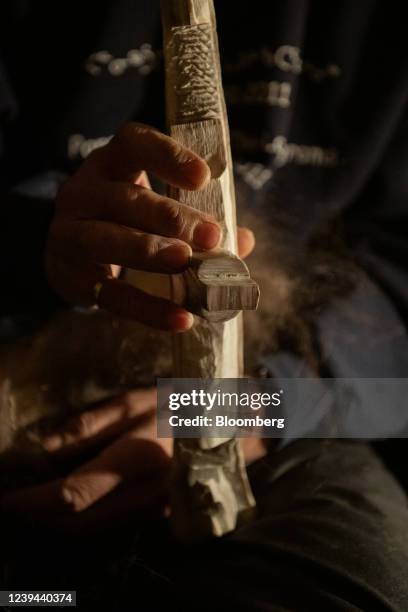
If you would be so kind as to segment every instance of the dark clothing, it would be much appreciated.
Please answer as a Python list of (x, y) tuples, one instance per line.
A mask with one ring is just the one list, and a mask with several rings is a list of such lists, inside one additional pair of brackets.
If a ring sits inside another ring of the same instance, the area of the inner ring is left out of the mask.
[[(408, 64), (402, 8), (374, 0), (346, 1), (289, 0), (284, 3), (259, 2), (235, 6), (232, 12), (228, 3), (216, 1), (225, 90), (227, 98), (238, 192), (242, 203), (279, 230), (279, 240), (286, 246), (279, 258), (286, 261), (288, 278), (300, 279), (315, 271), (306, 287), (312, 298), (331, 284), (333, 294), (323, 309), (318, 302), (306, 313), (322, 377), (405, 377), (408, 370), (407, 205), (408, 180), (404, 171), (408, 158), (406, 103), (408, 84)], [(96, 12), (92, 4), (18, 1), (4, 3), (4, 17), (0, 24), (0, 128), (1, 132), (0, 201), (1, 254), (4, 290), (0, 302), (0, 315), (20, 315), (24, 324), (33, 311), (46, 312), (60, 304), (47, 285), (43, 272), (43, 250), (57, 186), (78, 167), (90, 150), (114, 134), (122, 123), (133, 119), (164, 128), (164, 101), (158, 0), (101, 1)], [(311, 375), (304, 359), (292, 348), (262, 355), (262, 366), (276, 379)], [(342, 256), (353, 263), (352, 289), (343, 290), (338, 265), (326, 256), (321, 263), (315, 252), (331, 252), (339, 240), (340, 227)], [(10, 324), (0, 326), (0, 333), (10, 334)], [(322, 246), (317, 237), (331, 230)]]
[(129, 531), (113, 533), (109, 546), (109, 534), (104, 534), (103, 541), (80, 543), (52, 537), (37, 530), (32, 540), (25, 534), (17, 538), (8, 526), (8, 537), (19, 562), (7, 566), (7, 588), (77, 589), (79, 610), (152, 611), (162, 610), (230, 612), (333, 611), (406, 611), (408, 607), (408, 513), (405, 496), (368, 446), (355, 442), (302, 440), (250, 466), (250, 478), (257, 499), (259, 515), (254, 522), (237, 530), (233, 535), (205, 546), (180, 549), (169, 537), (167, 524), (155, 524), (129, 535)]
[[(313, 313), (314, 339), (327, 377), (405, 377), (408, 368), (407, 197), (407, 118), (408, 66), (404, 4), (371, 0), (286, 0), (282, 2), (226, 2), (216, 1), (224, 77), (238, 189), (246, 204), (278, 224), (293, 260), (293, 274), (300, 274), (300, 263), (322, 228), (335, 221), (342, 225), (347, 254), (361, 270), (353, 290), (332, 300), (328, 307)], [(106, 578), (106, 557), (95, 542), (84, 552), (71, 542), (57, 548), (37, 533), (37, 552), (25, 544), (15, 568), (8, 564), (6, 588), (78, 588), (84, 610), (108, 605), (119, 610), (184, 609), (255, 611), (300, 610), (408, 610), (408, 568), (407, 513), (405, 496), (368, 448), (355, 442), (299, 441), (252, 466), (252, 477), (261, 513), (257, 521), (205, 549), (179, 550), (160, 532), (144, 530), (130, 551), (115, 554), (125, 560)], [(23, 315), (57, 305), (42, 273), (43, 248), (57, 187), (82, 162), (88, 151), (116, 132), (120, 124), (133, 119), (163, 128), (164, 99), (160, 47), (159, 3), (155, 0), (102, 0), (98, 3), (15, 0), (2, 3), (0, 27), (0, 179), (1, 197), (0, 220), (3, 285), (0, 307), (1, 315)], [(304, 366), (296, 356), (278, 352), (263, 359), (272, 376), (296, 377)], [(95, 590), (84, 597), (93, 574)], [(51, 563), (38, 558), (49, 551)]]
[[(408, 367), (407, 216), (407, 120), (408, 62), (403, 4), (366, 0), (359, 1), (289, 0), (282, 2), (234, 3), (216, 1), (225, 90), (227, 99), (238, 190), (244, 203), (282, 226), (288, 253), (293, 253), (293, 276), (302, 274), (302, 263), (315, 237), (328, 222), (341, 221), (348, 254), (362, 270), (353, 292), (336, 298), (323, 312), (314, 314), (315, 340), (326, 376), (405, 377)], [(8, 314), (44, 307), (50, 296), (44, 293), (45, 281), (40, 279), (42, 252), (50, 213), (43, 205), (47, 197), (51, 203), (63, 176), (71, 174), (91, 148), (116, 132), (121, 123), (134, 119), (163, 128), (164, 105), (159, 4), (157, 0), (103, 0), (97, 3), (16, 0), (3, 3), (0, 27), (1, 208), (3, 284), (9, 290), (2, 295), (0, 312)], [(287, 366), (283, 355), (278, 354), (265, 361), (272, 374), (283, 371), (289, 376), (298, 374), (300, 364)], [(23, 218), (25, 227), (17, 241), (12, 228), (21, 226)], [(332, 273), (330, 267), (320, 271), (323, 284)]]

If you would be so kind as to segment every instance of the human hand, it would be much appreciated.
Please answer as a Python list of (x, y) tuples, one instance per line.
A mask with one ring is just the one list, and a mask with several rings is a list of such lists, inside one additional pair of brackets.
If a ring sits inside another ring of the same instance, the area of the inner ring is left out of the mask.
[[(98, 407), (74, 416), (63, 429), (42, 439), (40, 443), (44, 454), (43, 461), (62, 466), (80, 460), (80, 465), (65, 475), (40, 485), (20, 488), (5, 494), (0, 501), (0, 510), (10, 516), (75, 533), (93, 531), (117, 526), (136, 516), (160, 516), (165, 506), (171, 454), (171, 440), (156, 438), (156, 388), (130, 392)], [(85, 455), (89, 458), (83, 461)]]
[[(99, 407), (74, 416), (62, 430), (42, 439), (42, 448), (51, 462), (61, 462), (93, 450), (93, 457), (64, 476), (41, 485), (21, 488), (3, 496), (0, 505), (2, 511), (12, 516), (75, 533), (92, 532), (124, 524), (138, 516), (158, 517), (163, 515), (168, 503), (167, 495), (174, 440), (158, 438), (156, 424), (157, 396), (155, 387), (127, 393)], [(241, 439), (246, 462), (251, 463), (265, 454), (265, 447), (259, 438)]]
[[(124, 126), (108, 144), (92, 153), (77, 172), (62, 187), (57, 197), (55, 214), (50, 230), (46, 253), (46, 270), (51, 287), (66, 301), (87, 306), (97, 304), (118, 316), (134, 319), (159, 329), (174, 331), (185, 331), (193, 325), (193, 317), (185, 309), (167, 300), (152, 296), (115, 277), (115, 269), (119, 266), (160, 273), (177, 273), (186, 268), (193, 249), (208, 250), (216, 247), (221, 239), (221, 229), (212, 217), (152, 191), (149, 186), (145, 171), (176, 187), (191, 190), (203, 189), (210, 179), (210, 170), (205, 161), (170, 138), (147, 126), (131, 123)], [(254, 246), (254, 238), (249, 230), (241, 229), (238, 237), (240, 256), (247, 256)]]

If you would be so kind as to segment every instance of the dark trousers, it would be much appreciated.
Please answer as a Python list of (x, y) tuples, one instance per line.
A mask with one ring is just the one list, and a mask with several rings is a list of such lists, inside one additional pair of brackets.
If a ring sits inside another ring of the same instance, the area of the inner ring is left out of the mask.
[(128, 530), (112, 532), (109, 537), (77, 542), (56, 540), (38, 532), (25, 539), (25, 545), (19, 538), (3, 549), (3, 588), (77, 589), (78, 609), (88, 610), (99, 609), (165, 612), (171, 610), (240, 612), (263, 611), (397, 610), (408, 612), (408, 513), (406, 496), (369, 445), (357, 442), (328, 440), (301, 440), (253, 464), (248, 470), (259, 507), (257, 518), (228, 537), (203, 545), (181, 547), (172, 540), (166, 522), (150, 524), (136, 530), (130, 535)]

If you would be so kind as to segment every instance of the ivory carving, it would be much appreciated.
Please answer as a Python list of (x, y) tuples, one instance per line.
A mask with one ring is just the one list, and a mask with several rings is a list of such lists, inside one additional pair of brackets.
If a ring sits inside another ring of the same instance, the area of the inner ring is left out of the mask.
[[(166, 107), (169, 132), (172, 137), (204, 158), (211, 169), (211, 180), (204, 190), (195, 192), (170, 188), (169, 195), (190, 206), (214, 216), (223, 228), (223, 242), (220, 249), (213, 253), (194, 253), (190, 268), (181, 276), (174, 276), (172, 284), (173, 298), (198, 315), (191, 331), (174, 336), (174, 376), (182, 378), (237, 378), (242, 376), (243, 339), (241, 310), (257, 308), (259, 291), (255, 282), (251, 280), (247, 267), (237, 256), (235, 197), (227, 117), (222, 87), (214, 8), (212, 0), (162, 0), (166, 81)], [(233, 530), (241, 520), (251, 515), (255, 505), (238, 439), (199, 438), (175, 440), (173, 477), (171, 497), (173, 526), (177, 536), (186, 541), (213, 536), (221, 536)]]

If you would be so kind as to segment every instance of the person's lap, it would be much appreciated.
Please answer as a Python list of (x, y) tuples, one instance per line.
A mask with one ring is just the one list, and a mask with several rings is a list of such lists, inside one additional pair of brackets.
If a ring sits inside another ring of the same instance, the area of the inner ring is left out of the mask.
[[(196, 610), (276, 611), (281, 610), (408, 610), (408, 512), (405, 495), (370, 447), (365, 444), (345, 441), (304, 440), (295, 442), (250, 466), (249, 471), (258, 506), (258, 517), (251, 523), (241, 527), (228, 537), (205, 545), (182, 548), (171, 541), (167, 524), (153, 524), (138, 531), (131, 544), (120, 547), (120, 554), (106, 547), (105, 560), (110, 556), (108, 573), (103, 567), (104, 547), (94, 548), (87, 544), (83, 555), (77, 547), (77, 571), (81, 573), (80, 586), (85, 588), (84, 563), (89, 571), (93, 596), (79, 597), (79, 609), (93, 609), (90, 602), (98, 600), (116, 610), (157, 610), (165, 605), (167, 609)], [(54, 546), (52, 560), (54, 580), (58, 580), (58, 555), (61, 559), (60, 570), (75, 557), (75, 548), (68, 554)], [(37, 588), (47, 588), (47, 562), (41, 571), (36, 568), (36, 581), (43, 579)], [(70, 567), (69, 580), (59, 581), (60, 588), (69, 583), (75, 588), (75, 571)]]
[(252, 466), (251, 477), (259, 508), (259, 517), (253, 524), (243, 527), (216, 547), (210, 554), (213, 558), (206, 577), (208, 593), (212, 590), (211, 579), (233, 603), (235, 610), (274, 610), (359, 609), (368, 610), (385, 609), (408, 610), (408, 512), (405, 495), (370, 448), (365, 444), (342, 441), (304, 440), (295, 443)]

